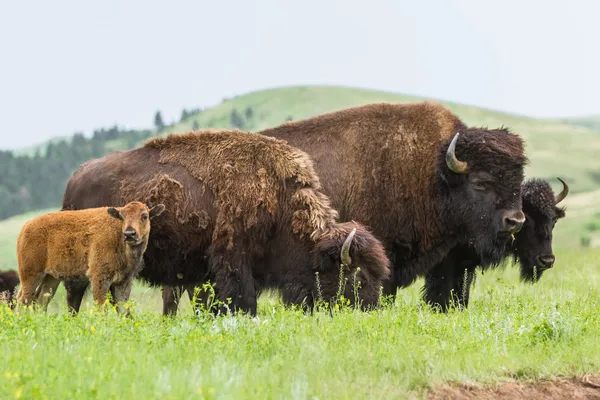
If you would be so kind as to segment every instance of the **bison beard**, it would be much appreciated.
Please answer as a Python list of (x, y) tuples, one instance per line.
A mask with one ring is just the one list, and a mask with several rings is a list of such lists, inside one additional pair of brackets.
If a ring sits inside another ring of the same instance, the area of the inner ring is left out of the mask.
[[(521, 190), (523, 205), (523, 210), (526, 216), (526, 221), (521, 230), (515, 234), (515, 239), (502, 248), (501, 261), (505, 261), (512, 254), (515, 262), (519, 261), (522, 281), (534, 283), (540, 279), (544, 271), (552, 267), (555, 259), (552, 250), (552, 232), (557, 220), (565, 217), (565, 210), (556, 206), (568, 195), (568, 185), (559, 178), (563, 185), (563, 189), (556, 197), (547, 181), (538, 179), (532, 179), (524, 183)], [(433, 268), (427, 275), (425, 280), (424, 293), (426, 302), (435, 308), (445, 311), (453, 305), (463, 308), (467, 306), (469, 302), (470, 288), (473, 283), (477, 266), (485, 265), (472, 247), (464, 246), (455, 249), (440, 263)]]
[(397, 288), (409, 286), (419, 276), (424, 277), (455, 249), (470, 248), (485, 266), (495, 266), (501, 261), (507, 241), (522, 225), (524, 218), (521, 208), (520, 186), (523, 180), (523, 167), (527, 163), (521, 138), (505, 129), (491, 129), (468, 127), (446, 107), (431, 102), (408, 104), (373, 104), (341, 110), (300, 121), (289, 122), (259, 133), (281, 139), (308, 153), (314, 161), (325, 191), (344, 220), (352, 219), (369, 226), (376, 237), (383, 241), (393, 265), (393, 279), (386, 284), (384, 293), (395, 295)]
[[(311, 305), (315, 296), (315, 272), (319, 272), (324, 298), (335, 296), (344, 242), (356, 228), (349, 246), (349, 258), (352, 262), (344, 272), (350, 283), (355, 275), (362, 285), (358, 295), (365, 309), (377, 303), (382, 280), (389, 276), (389, 263), (381, 243), (359, 224), (336, 222), (337, 212), (330, 206), (328, 198), (320, 192), (320, 182), (307, 155), (278, 140), (236, 131), (206, 131), (152, 139), (142, 148), (124, 152), (116, 152), (82, 165), (69, 181), (63, 200), (63, 209), (82, 209), (116, 201), (123, 202), (136, 199), (150, 205), (160, 202), (167, 206), (167, 210), (153, 226), (140, 277), (154, 285), (188, 285), (213, 280), (219, 301), (231, 298), (233, 308), (256, 313), (256, 298), (262, 289), (272, 287), (280, 289), (286, 303)], [(76, 284), (67, 284), (68, 300), (76, 306), (86, 287)], [(164, 303), (164, 313), (173, 311), (172, 305)]]

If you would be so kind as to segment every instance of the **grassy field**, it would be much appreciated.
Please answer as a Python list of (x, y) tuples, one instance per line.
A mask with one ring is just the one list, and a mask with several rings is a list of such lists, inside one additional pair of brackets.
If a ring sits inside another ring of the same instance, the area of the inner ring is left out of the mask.
[(478, 276), (469, 311), (439, 315), (419, 306), (418, 291), (422, 281), (402, 292), (395, 305), (368, 314), (346, 309), (329, 314), (324, 312), (311, 316), (283, 308), (274, 296), (262, 296), (257, 320), (243, 316), (214, 319), (205, 315), (194, 316), (186, 303), (177, 319), (165, 320), (159, 314), (159, 294), (154, 290), (136, 284), (133, 298), (136, 305), (132, 319), (121, 318), (113, 312), (101, 313), (91, 308), (88, 299), (80, 316), (71, 319), (66, 313), (64, 291), (60, 291), (51, 305), (50, 315), (27, 312), (17, 316), (5, 307), (0, 309), (0, 398), (151, 398), (174, 399), (196, 396), (203, 398), (400, 398), (420, 393), (449, 380), (488, 382), (518, 379), (535, 379), (560, 375), (576, 375), (600, 370), (600, 292), (599, 250), (560, 252), (557, 257), (569, 261), (559, 270), (550, 270), (536, 286), (518, 283), (515, 268)]
[[(283, 308), (275, 295), (267, 294), (260, 298), (258, 318), (195, 316), (188, 302), (183, 301), (176, 319), (162, 319), (160, 292), (137, 281), (133, 291), (134, 315), (128, 319), (94, 310), (88, 293), (78, 317), (68, 317), (62, 285), (47, 313), (16, 314), (0, 304), (0, 398), (171, 398), (401, 398), (417, 395), (450, 381), (488, 383), (492, 382), (569, 376), (600, 372), (600, 185), (600, 134), (592, 119), (540, 120), (445, 102), (470, 125), (507, 126), (525, 138), (531, 163), (526, 174), (551, 179), (556, 190), (561, 187), (553, 177), (560, 176), (570, 184), (566, 219), (559, 221), (554, 231), (554, 248), (558, 263), (536, 285), (520, 284), (516, 267), (477, 276), (469, 310), (440, 316), (421, 306), (419, 299), (422, 280), (400, 293), (395, 304), (366, 314), (348, 309), (310, 316)], [(183, 132), (194, 126), (230, 127), (232, 110), (238, 111), (247, 130), (252, 131), (336, 109), (373, 102), (410, 102), (419, 98), (359, 89), (328, 87), (297, 87), (265, 90), (227, 100), (170, 128), (168, 132)], [(15, 240), (22, 224), (36, 214), (54, 210), (50, 208), (0, 221), (0, 270), (16, 268)], [(110, 145), (115, 151), (123, 144), (116, 142)]]

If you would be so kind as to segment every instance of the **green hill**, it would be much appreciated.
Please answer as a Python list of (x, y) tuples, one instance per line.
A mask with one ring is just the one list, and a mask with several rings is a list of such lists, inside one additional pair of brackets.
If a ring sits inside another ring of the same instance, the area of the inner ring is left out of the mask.
[[(600, 132), (587, 128), (549, 120), (542, 120), (515, 115), (449, 102), (442, 102), (459, 115), (467, 124), (492, 127), (506, 126), (524, 137), (527, 143), (527, 152), (531, 162), (526, 175), (550, 179), (556, 182), (556, 176), (560, 176), (570, 184), (572, 194), (589, 191), (600, 187), (600, 158), (595, 156), (600, 148)], [(321, 86), (270, 89), (251, 93), (224, 101), (217, 106), (191, 116), (184, 121), (171, 127), (168, 132), (184, 132), (196, 127), (202, 128), (207, 127), (226, 128), (232, 126), (232, 113), (236, 112), (241, 122), (241, 129), (256, 131), (282, 123), (289, 119), (296, 120), (352, 106), (376, 102), (385, 102), (396, 103), (422, 101), (421, 98), (370, 90)]]
[[(558, 224), (555, 234), (557, 244), (564, 246), (578, 246), (583, 237), (593, 245), (600, 244), (600, 191), (600, 161), (597, 155), (600, 150), (600, 132), (587, 127), (564, 121), (535, 119), (461, 104), (442, 101), (468, 124), (492, 127), (506, 126), (524, 137), (527, 143), (527, 152), (531, 162), (526, 171), (528, 177), (534, 176), (549, 179), (557, 190), (561, 186), (555, 178), (559, 176), (569, 182), (571, 194), (564, 203), (568, 206), (568, 218)], [(195, 113), (165, 130), (163, 134), (170, 132), (184, 132), (194, 128), (226, 128), (235, 127), (253, 132), (282, 123), (291, 119), (296, 120), (352, 106), (376, 102), (388, 102), (395, 103), (421, 101), (425, 98), (362, 89), (322, 86), (286, 87), (257, 91), (225, 100), (217, 106)], [(20, 221), (19, 217), (0, 223), (0, 234), (16, 237), (14, 221)], [(105, 148), (110, 151), (127, 147), (123, 139), (106, 142)], [(0, 247), (0, 257), (5, 254)]]
[(559, 121), (566, 123), (571, 125), (580, 126), (600, 131), (600, 114), (595, 116), (582, 117), (568, 118), (564, 118)]

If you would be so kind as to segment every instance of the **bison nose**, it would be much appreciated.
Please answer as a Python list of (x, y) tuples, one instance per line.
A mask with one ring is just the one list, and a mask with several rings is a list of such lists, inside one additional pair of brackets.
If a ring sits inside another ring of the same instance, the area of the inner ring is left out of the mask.
[(503, 219), (503, 227), (505, 231), (510, 232), (514, 234), (520, 231), (525, 221), (524, 213), (520, 212), (512, 215), (506, 215)]
[(552, 255), (542, 255), (537, 257), (538, 262), (541, 267), (549, 268), (552, 267), (555, 261), (555, 256), (551, 254)]
[(135, 239), (137, 234), (135, 230), (126, 230), (128, 231), (124, 231), (124, 235), (125, 239)]

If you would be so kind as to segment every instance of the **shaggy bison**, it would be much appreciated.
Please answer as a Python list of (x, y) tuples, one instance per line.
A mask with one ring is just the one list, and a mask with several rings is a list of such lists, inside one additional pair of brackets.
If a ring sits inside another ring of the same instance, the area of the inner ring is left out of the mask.
[(409, 286), (419, 276), (426, 276), (455, 249), (464, 246), (471, 247), (483, 266), (494, 265), (503, 259), (507, 242), (521, 227), (526, 219), (522, 211), (520, 191), (526, 163), (522, 139), (506, 129), (486, 129), (466, 126), (456, 115), (442, 105), (430, 102), (407, 104), (371, 104), (342, 110), (263, 130), (260, 134), (284, 140), (311, 155), (323, 186), (342, 219), (353, 219), (370, 227), (374, 235), (384, 243), (393, 265), (393, 278), (386, 285), (385, 294), (395, 293), (397, 288)]
[(19, 280), (17, 272), (12, 270), (10, 271), (0, 272), (0, 299), (6, 301), (12, 308), (13, 302), (12, 302), (14, 295), (15, 289), (19, 284)]
[(122, 207), (106, 207), (84, 210), (55, 212), (42, 215), (29, 220), (22, 228), (17, 240), (17, 251), (18, 269), (21, 285), (18, 296), (19, 303), (32, 305), (32, 300), (46, 308), (61, 281), (91, 281), (94, 300), (100, 304), (104, 303), (109, 287), (114, 286), (115, 302), (128, 300), (133, 279), (143, 266), (143, 254), (146, 249), (150, 232), (150, 220), (164, 212), (164, 205), (160, 204), (150, 209), (146, 205), (139, 202), (131, 202)]
[[(320, 190), (320, 182), (307, 155), (279, 140), (237, 131), (215, 131), (209, 130), (152, 139), (140, 148), (123, 152), (115, 152), (83, 164), (68, 182), (63, 201), (63, 209), (83, 209), (123, 201), (139, 200), (151, 205), (160, 202), (167, 205), (167, 211), (153, 229), (144, 258), (145, 266), (139, 276), (151, 284), (177, 286), (213, 280), (218, 300), (231, 299), (233, 308), (256, 313), (256, 298), (261, 289), (270, 287), (280, 289), (285, 303), (311, 305), (316, 296), (315, 272), (319, 274), (321, 295), (327, 300), (335, 296), (340, 278), (340, 264), (344, 265), (344, 277), (351, 283), (355, 281), (360, 285), (358, 296), (364, 309), (378, 302), (382, 281), (389, 277), (389, 263), (382, 244), (359, 224), (337, 222), (338, 212), (330, 206), (329, 200)], [(71, 306), (76, 309), (76, 299), (86, 287), (67, 284)], [(353, 285), (348, 284), (342, 294), (354, 301)], [(163, 313), (171, 313), (173, 309), (165, 308)]]
[[(563, 189), (556, 197), (548, 181), (537, 179), (531, 179), (522, 185), (522, 194), (523, 210), (526, 216), (526, 220), (522, 228), (514, 237), (514, 241), (509, 242), (505, 248), (505, 259), (512, 255), (515, 261), (519, 261), (521, 281), (530, 282), (537, 282), (545, 271), (553, 266), (555, 259), (552, 249), (552, 232), (557, 221), (565, 216), (565, 210), (556, 206), (568, 195), (568, 186), (562, 179), (558, 178), (563, 185)], [(470, 288), (472, 284), (477, 266), (482, 264), (474, 250), (468, 246), (462, 246), (452, 250), (447, 257), (426, 275), (424, 289), (426, 302), (446, 312), (453, 302), (458, 307), (467, 307), (469, 300)]]

